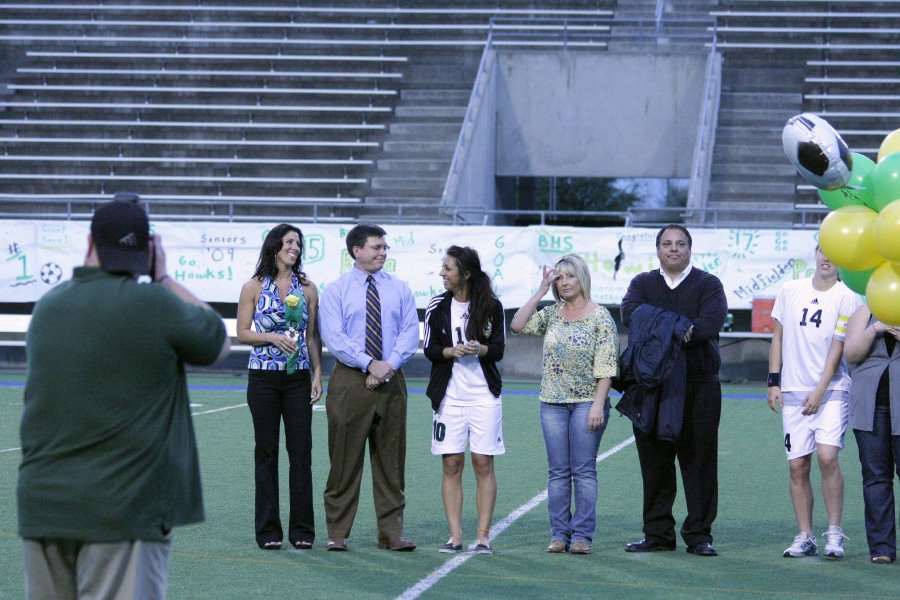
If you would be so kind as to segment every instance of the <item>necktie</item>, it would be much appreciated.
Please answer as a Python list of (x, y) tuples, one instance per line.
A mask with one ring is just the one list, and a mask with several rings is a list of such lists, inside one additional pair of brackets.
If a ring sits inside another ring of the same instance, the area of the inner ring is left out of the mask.
[(368, 285), (366, 295), (366, 328), (365, 345), (366, 353), (378, 360), (382, 360), (382, 344), (381, 311), (380, 300), (373, 276), (369, 275), (367, 278)]

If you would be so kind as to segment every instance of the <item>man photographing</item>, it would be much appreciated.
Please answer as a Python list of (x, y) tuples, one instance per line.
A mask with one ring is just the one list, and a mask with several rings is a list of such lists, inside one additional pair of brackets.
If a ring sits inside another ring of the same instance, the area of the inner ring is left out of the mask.
[[(165, 598), (173, 527), (204, 520), (198, 458), (187, 393), (184, 363), (209, 365), (229, 354), (230, 344), (221, 317), (167, 274), (161, 238), (149, 235), (149, 221), (136, 196), (124, 194), (98, 208), (93, 216), (84, 266), (74, 268), (73, 277), (50, 291), (35, 306), (26, 339), (28, 369), (21, 426), (22, 455), (17, 491), (19, 532), (23, 539), (26, 598)], [(150, 273), (156, 283), (139, 283), (138, 276)]]

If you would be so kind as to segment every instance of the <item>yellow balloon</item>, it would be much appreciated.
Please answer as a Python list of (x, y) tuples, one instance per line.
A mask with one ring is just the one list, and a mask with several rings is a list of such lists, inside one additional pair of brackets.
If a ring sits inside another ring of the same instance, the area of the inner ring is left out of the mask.
[(887, 135), (880, 146), (876, 162), (879, 162), (885, 157), (894, 152), (900, 151), (900, 128)]
[(874, 234), (876, 243), (879, 253), (889, 261), (900, 263), (900, 200), (895, 200), (883, 208), (880, 212), (874, 224)]
[(852, 205), (842, 207), (829, 213), (820, 225), (819, 242), (822, 250), (832, 263), (840, 267), (856, 271), (868, 270), (884, 262), (885, 258), (879, 252), (875, 242), (874, 225), (879, 214), (864, 206)]
[(866, 301), (873, 315), (882, 322), (894, 326), (900, 326), (900, 265), (887, 261), (875, 270), (869, 280), (866, 290)]

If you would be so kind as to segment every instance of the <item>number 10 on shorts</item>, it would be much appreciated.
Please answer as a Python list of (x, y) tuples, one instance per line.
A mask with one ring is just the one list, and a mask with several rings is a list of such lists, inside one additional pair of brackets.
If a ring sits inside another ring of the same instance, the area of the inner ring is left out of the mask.
[(435, 441), (440, 442), (444, 441), (446, 434), (446, 426), (442, 423), (438, 421), (433, 421), (433, 437)]

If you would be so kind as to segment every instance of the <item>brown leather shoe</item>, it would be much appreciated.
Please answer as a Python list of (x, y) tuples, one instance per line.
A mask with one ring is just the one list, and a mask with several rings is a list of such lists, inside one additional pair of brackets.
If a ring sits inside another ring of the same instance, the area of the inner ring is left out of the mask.
[(407, 552), (415, 550), (417, 546), (415, 543), (400, 537), (388, 542), (379, 541), (377, 545), (379, 549), (382, 549), (401, 552)]
[(569, 551), (570, 554), (583, 554), (581, 555), (591, 554), (592, 550), (591, 544), (585, 541), (581, 540), (577, 540), (571, 544)]
[(348, 549), (347, 538), (335, 538), (329, 538), (326, 547), (326, 551), (347, 551)]
[(567, 547), (566, 543), (562, 540), (555, 539), (551, 541), (550, 545), (547, 547), (546, 551), (549, 553), (564, 553), (567, 551)]

